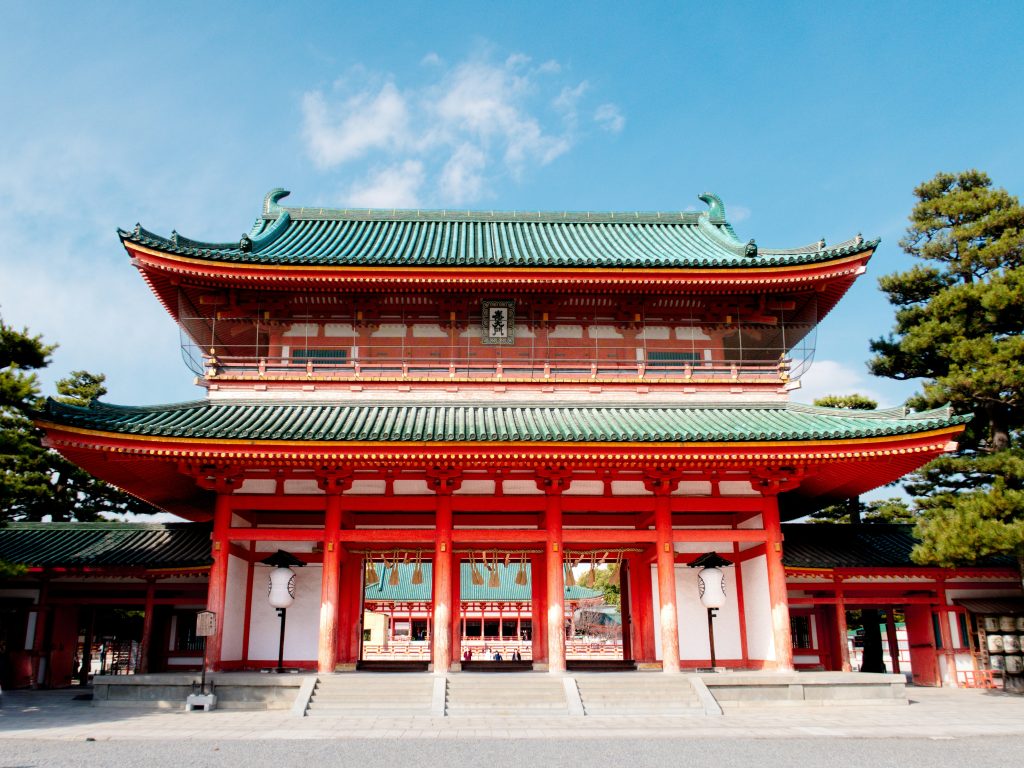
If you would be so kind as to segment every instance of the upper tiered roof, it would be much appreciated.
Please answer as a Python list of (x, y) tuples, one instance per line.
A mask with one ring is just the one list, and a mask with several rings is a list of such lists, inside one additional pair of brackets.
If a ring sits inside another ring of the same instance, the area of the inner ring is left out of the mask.
[(707, 212), (513, 212), (338, 209), (280, 206), (279, 201), (290, 193), (276, 188), (265, 197), (263, 213), (252, 229), (235, 242), (202, 242), (174, 234), (162, 237), (137, 226), (131, 231), (119, 230), (122, 242), (166, 254), (224, 265), (315, 267), (450, 267), (620, 269), (743, 269), (817, 264), (871, 251), (879, 241), (857, 237), (828, 248), (823, 241), (797, 249), (769, 250), (740, 240), (725, 218), (725, 208), (719, 197), (709, 193), (699, 196), (710, 206)]

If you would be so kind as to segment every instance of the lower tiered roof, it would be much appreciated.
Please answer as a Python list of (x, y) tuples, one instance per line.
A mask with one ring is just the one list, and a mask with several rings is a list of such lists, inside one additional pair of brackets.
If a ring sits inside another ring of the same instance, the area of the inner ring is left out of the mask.
[(95, 402), (88, 407), (76, 407), (49, 400), (40, 419), (60, 425), (126, 435), (203, 439), (343, 442), (354, 441), (535, 442), (680, 443), (839, 440), (913, 434), (963, 424), (966, 420), (946, 408), (914, 413), (904, 408), (868, 411), (823, 408), (789, 403), (654, 405), (650, 406), (503, 404), (427, 404), (379, 405), (330, 402), (202, 401), (152, 407), (128, 407)]

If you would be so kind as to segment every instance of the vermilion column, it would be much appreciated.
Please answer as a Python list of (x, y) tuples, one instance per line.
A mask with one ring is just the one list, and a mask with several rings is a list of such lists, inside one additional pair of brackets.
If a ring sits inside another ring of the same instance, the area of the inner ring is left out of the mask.
[(659, 487), (655, 501), (655, 518), (659, 599), (659, 613), (661, 632), (663, 664), (663, 671), (667, 673), (678, 673), (680, 669), (679, 634), (675, 571), (675, 559), (669, 489)]
[(793, 671), (792, 641), (787, 589), (783, 558), (782, 535), (777, 500), (773, 494), (763, 497), (763, 523), (766, 536), (766, 555), (768, 582), (776, 660), (776, 668), (781, 671)]
[(149, 673), (149, 660), (153, 622), (153, 614), (155, 603), (155, 582), (151, 578), (147, 583), (145, 598), (144, 615), (137, 672), (141, 674)]
[(628, 576), (631, 622), (633, 659), (644, 662), (653, 660), (653, 632), (651, 583), (649, 563), (645, 557), (630, 556), (628, 560), (627, 578)]
[(437, 491), (436, 532), (433, 572), (433, 597), (432, 660), (435, 675), (448, 673), (451, 664), (452, 656), (452, 524), (451, 488), (439, 487)]
[(889, 648), (890, 658), (892, 662), (892, 672), (897, 675), (901, 673), (899, 657), (899, 646), (896, 626), (892, 608), (891, 607), (886, 610), (886, 621), (887, 639)]
[(846, 610), (841, 583), (837, 579), (836, 586), (835, 620), (836, 626), (836, 641), (840, 656), (841, 671), (850, 672), (852, 668), (847, 637), (848, 633), (848, 628), (846, 620)]
[(531, 556), (530, 560), (531, 570), (531, 614), (532, 656), (534, 663), (546, 663), (548, 658), (547, 635), (547, 620), (546, 556)]
[(545, 555), (546, 587), (547, 604), (546, 624), (548, 659), (548, 671), (552, 673), (563, 673), (566, 669), (566, 649), (564, 619), (564, 575), (561, 488), (554, 487), (547, 489), (545, 519), (546, 540)]
[(323, 673), (334, 672), (338, 661), (338, 630), (340, 599), (341, 553), (339, 534), (341, 523), (342, 498), (338, 489), (333, 489), (327, 494), (325, 515), (322, 581), (318, 650), (318, 672)]
[(361, 556), (343, 551), (341, 551), (341, 593), (340, 600), (341, 608), (339, 620), (339, 645), (338, 658), (340, 662), (351, 664), (356, 663), (360, 646), (360, 624), (362, 605), (363, 560)]
[(452, 554), (451, 577), (452, 616), (451, 625), (451, 660), (460, 662), (462, 650), (461, 646), (462, 636), (461, 605), (461, 564), (459, 559)]
[(216, 614), (216, 630), (214, 634), (206, 638), (205, 655), (207, 668), (211, 671), (221, 671), (221, 653), (224, 627), (229, 549), (229, 531), (231, 524), (230, 492), (222, 487), (217, 489), (212, 536), (212, 554), (213, 562), (210, 569), (208, 589), (207, 609)]

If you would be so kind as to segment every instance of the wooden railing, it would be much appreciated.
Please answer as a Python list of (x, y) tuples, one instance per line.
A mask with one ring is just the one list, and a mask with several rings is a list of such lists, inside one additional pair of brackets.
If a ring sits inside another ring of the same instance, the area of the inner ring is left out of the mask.
[(490, 361), (459, 359), (444, 360), (417, 358), (402, 360), (319, 358), (298, 362), (276, 359), (223, 356), (203, 355), (203, 370), (207, 379), (278, 380), (320, 379), (325, 380), (452, 380), (521, 381), (582, 380), (603, 381), (642, 380), (652, 382), (667, 380), (685, 382), (697, 380), (782, 382), (789, 381), (791, 362), (787, 357), (774, 362), (723, 361), (719, 362), (626, 362), (585, 359)]

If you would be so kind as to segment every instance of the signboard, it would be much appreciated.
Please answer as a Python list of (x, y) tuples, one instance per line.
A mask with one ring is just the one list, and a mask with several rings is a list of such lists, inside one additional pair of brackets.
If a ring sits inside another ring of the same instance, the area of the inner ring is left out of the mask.
[(198, 613), (196, 619), (196, 633), (197, 637), (207, 637), (215, 635), (216, 631), (217, 623), (216, 613), (204, 610)]
[(515, 338), (515, 300), (484, 300), (482, 304), (482, 327), (481, 342), (486, 345), (513, 345)]

